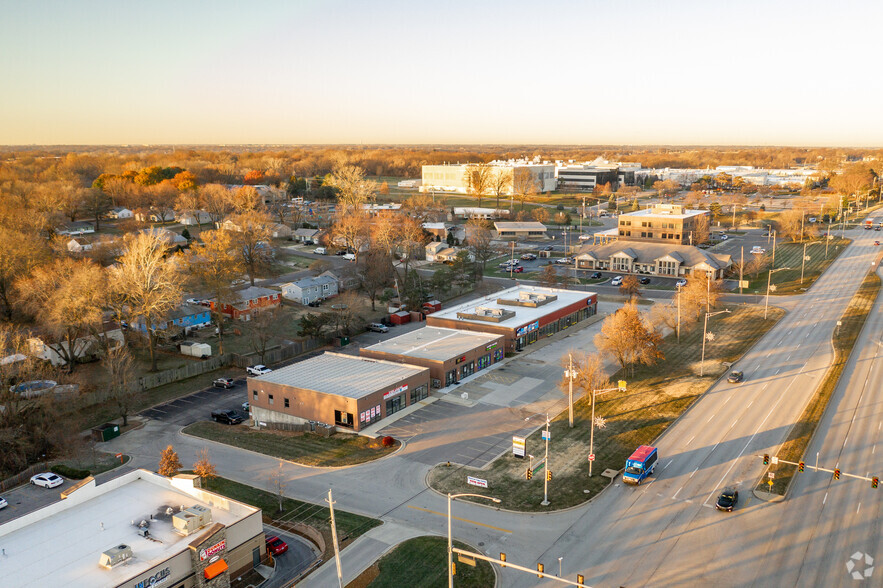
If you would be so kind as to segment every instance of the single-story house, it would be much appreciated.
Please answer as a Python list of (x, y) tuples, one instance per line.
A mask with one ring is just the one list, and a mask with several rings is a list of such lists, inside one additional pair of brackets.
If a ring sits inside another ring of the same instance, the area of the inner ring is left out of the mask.
[(110, 219), (122, 220), (126, 219), (130, 219), (134, 217), (133, 211), (124, 207), (113, 207), (107, 212), (105, 216)]
[[(186, 330), (191, 329), (196, 329), (208, 326), (211, 322), (210, 309), (204, 306), (185, 303), (168, 313), (162, 321), (154, 326), (154, 330), (163, 330), (176, 327)], [(134, 321), (132, 327), (142, 332), (146, 332), (146, 323), (141, 319)]]
[(73, 352), (68, 354), (67, 350), (69, 349), (67, 341), (51, 342), (40, 336), (36, 335), (28, 339), (29, 351), (31, 355), (49, 362), (53, 366), (61, 366), (67, 363), (64, 356), (70, 355), (74, 361), (82, 361), (98, 357), (102, 347), (100, 339), (107, 339), (111, 348), (124, 344), (124, 336), (118, 324), (111, 322), (103, 324), (103, 331), (97, 336), (85, 335), (75, 340), (73, 344)]
[(73, 236), (76, 235), (80, 236), (86, 234), (91, 234), (95, 232), (95, 228), (93, 223), (88, 221), (74, 221), (66, 224), (56, 230), (57, 233), (63, 235), (69, 235)]
[(289, 226), (279, 223), (272, 223), (267, 226), (270, 232), (272, 238), (284, 238), (286, 239), (292, 237), (292, 230)]
[(150, 210), (144, 209), (139, 209), (134, 212), (134, 218), (141, 222), (146, 222), (161, 223), (165, 221), (162, 215), (156, 212)]
[(625, 241), (616, 241), (611, 243), (600, 245), (586, 245), (580, 248), (575, 258), (577, 268), (582, 269), (678, 277), (690, 275), (697, 272), (703, 272), (715, 279), (722, 278), (732, 263), (731, 255), (713, 253), (694, 246), (665, 243)]
[(87, 240), (81, 237), (77, 237), (69, 240), (66, 245), (69, 252), (74, 253), (84, 253), (92, 250), (92, 244)]
[(329, 298), (338, 294), (338, 282), (335, 277), (324, 275), (305, 278), (288, 283), (280, 285), (283, 297), (290, 300), (306, 305), (316, 301)]
[(361, 283), (359, 278), (352, 266), (346, 266), (348, 267), (338, 268), (333, 271), (329, 270), (322, 273), (320, 276), (330, 277), (336, 280), (338, 285), (338, 291), (352, 290), (360, 288)]
[(159, 227), (151, 227), (153, 228), (142, 229), (139, 233), (150, 233), (162, 240), (170, 247), (187, 245), (188, 241), (183, 236), (168, 229)]
[(208, 224), (212, 222), (212, 217), (208, 212), (198, 210), (194, 211), (177, 214), (175, 218), (175, 221), (180, 224), (190, 226)]
[(436, 257), (437, 253), (450, 247), (444, 242), (431, 242), (425, 246), (425, 254), (426, 260), (432, 262), (436, 261)]
[(447, 238), (448, 230), (446, 223), (442, 222), (425, 222), (421, 225), (424, 230), (443, 241)]
[(494, 227), (497, 233), (497, 238), (545, 238), (547, 235), (547, 228), (544, 224), (534, 221), (526, 222), (494, 222)]
[(296, 241), (307, 244), (313, 244), (318, 243), (320, 231), (319, 229), (300, 228), (293, 231), (293, 236)]
[(235, 319), (250, 320), (252, 313), (278, 307), (281, 303), (281, 292), (261, 287), (252, 286), (233, 293), (236, 301), (230, 303), (226, 302), (220, 305), (219, 310), (217, 300), (209, 300), (210, 307), (213, 311), (220, 312)]

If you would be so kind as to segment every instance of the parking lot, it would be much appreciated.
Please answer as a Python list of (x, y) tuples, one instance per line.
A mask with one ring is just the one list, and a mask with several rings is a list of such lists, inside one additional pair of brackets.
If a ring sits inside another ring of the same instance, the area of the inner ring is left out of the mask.
[(244, 377), (236, 380), (234, 387), (229, 389), (211, 387), (199, 391), (193, 394), (141, 411), (138, 415), (168, 423), (184, 426), (203, 420), (209, 420), (212, 411), (227, 409), (235, 410), (244, 415), (241, 404), (247, 400), (247, 394)]

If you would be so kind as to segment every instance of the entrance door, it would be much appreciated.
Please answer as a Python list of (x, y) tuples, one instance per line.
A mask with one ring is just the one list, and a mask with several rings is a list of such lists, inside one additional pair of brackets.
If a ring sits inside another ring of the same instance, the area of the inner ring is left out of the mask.
[(404, 408), (402, 401), (402, 395), (399, 395), (386, 401), (386, 412), (387, 416), (388, 416)]
[(254, 548), (253, 551), (253, 567), (257, 567), (261, 563), (260, 556), (260, 548)]

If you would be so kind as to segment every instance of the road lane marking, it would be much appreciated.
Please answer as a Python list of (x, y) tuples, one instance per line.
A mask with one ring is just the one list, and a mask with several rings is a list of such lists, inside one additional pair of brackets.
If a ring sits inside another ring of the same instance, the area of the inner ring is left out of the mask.
[(861, 504), (859, 501), (856, 512), (856, 514), (858, 514), (860, 510)]
[(823, 499), (823, 506), (826, 502), (826, 498), (827, 499), (828, 494), (827, 491)]
[(786, 361), (790, 361), (790, 360), (792, 356), (793, 355), (789, 355), (787, 359), (786, 360)]
[(733, 428), (738, 421), (738, 419), (737, 419), (735, 420), (734, 420), (730, 427), (731, 428)]
[(762, 391), (766, 389), (769, 385), (769, 382), (765, 384), (762, 390)]
[(751, 406), (753, 403), (753, 399), (747, 406), (746, 408)]
[[(497, 527), (468, 519), (455, 516), (450, 517), (456, 520), (492, 529), (498, 531), (511, 534), (513, 531)], [(416, 506), (407, 505), (408, 508), (419, 510), (424, 512), (441, 516), (447, 518), (447, 514)]]
[(674, 460), (670, 460), (662, 469), (663, 470), (665, 470), (673, 461)]
[(725, 404), (733, 397), (731, 396), (729, 397), (725, 400), (721, 406), (725, 405)]
[(678, 499), (677, 498), (677, 496), (682, 489), (684, 487), (682, 487), (678, 489), (678, 490), (672, 498), (674, 500)]
[(714, 417), (716, 413), (710, 416), (706, 422), (707, 423), (711, 421)]
[(692, 478), (698, 470), (698, 467), (691, 473), (690, 478)]
[(689, 446), (693, 439), (695, 439), (695, 435), (688, 440), (688, 441), (685, 446)]
[(780, 372), (780, 370), (777, 370), (775, 373), (775, 375), (778, 375)]

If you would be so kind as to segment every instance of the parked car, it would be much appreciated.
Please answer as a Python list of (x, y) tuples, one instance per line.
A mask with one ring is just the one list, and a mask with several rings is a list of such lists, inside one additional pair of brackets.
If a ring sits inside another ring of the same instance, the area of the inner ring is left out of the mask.
[(240, 424), (243, 420), (242, 417), (233, 410), (223, 410), (219, 411), (211, 412), (211, 418), (215, 421), (219, 423), (234, 425)]
[(213, 387), (223, 388), (227, 389), (235, 387), (235, 381), (231, 378), (218, 378), (213, 381)]
[(726, 488), (720, 495), (715, 505), (718, 510), (732, 512), (738, 501), (738, 491), (731, 488)]
[(245, 401), (247, 402), (243, 402), (241, 406), (243, 411), (244, 411), (247, 413), (249, 413), (250, 409), (250, 405), (249, 401)]
[(601, 272), (596, 272), (598, 271), (594, 272), (589, 276), (591, 280), (592, 279), (600, 279), (603, 277), (602, 276)]
[(202, 301), (198, 299), (194, 298), (189, 298), (185, 300), (189, 304), (191, 304), (198, 305), (202, 303)]
[(557, 264), (568, 264), (573, 263), (572, 258), (566, 257), (562, 258), (559, 258), (555, 260), (556, 265)]
[(537, 260), (537, 255), (532, 253), (526, 253), (522, 255), (521, 254), (521, 259), (527, 261)]
[(2, 509), (8, 506), (8, 503), (5, 498), (1, 497), (0, 498), (0, 509)]
[(316, 247), (313, 251), (314, 254), (321, 255), (326, 255), (327, 251), (325, 247)]
[(380, 323), (371, 323), (367, 326), (367, 330), (372, 332), (385, 333), (389, 332), (389, 327), (386, 326)]
[(512, 270), (513, 273), (522, 273), (524, 272), (524, 268), (520, 266), (515, 266)]
[(550, 245), (543, 248), (543, 251), (553, 251), (554, 247), (551, 245)]
[(720, 240), (723, 241), (729, 240), (728, 239), (728, 235), (724, 234), (721, 234), (720, 236)]
[(309, 308), (310, 307), (314, 307), (315, 308), (321, 306), (321, 299), (317, 299), (308, 303)]
[(645, 285), (650, 284), (651, 280), (649, 277), (644, 276), (639, 279), (639, 283), (643, 285)]
[(350, 261), (355, 261), (356, 257), (354, 253), (346, 253), (341, 257), (345, 260)]
[(578, 240), (588, 240), (592, 238), (592, 235), (590, 234), (580, 234), (578, 238)]
[(733, 371), (728, 377), (728, 382), (733, 383), (738, 383), (743, 381), (744, 376), (742, 371)]
[(347, 254), (347, 251), (345, 250), (339, 250), (335, 252), (336, 257), (337, 256), (342, 256)]
[(874, 241), (874, 245), (877, 246), (881, 245), (880, 244), (880, 241), (876, 240), (878, 241)]
[(687, 280), (685, 279), (678, 279), (675, 284), (677, 288), (685, 287), (687, 284)]
[(766, 252), (765, 248), (759, 247), (760, 246), (756, 246), (752, 248), (750, 253), (758, 255), (763, 254)]
[(284, 541), (279, 538), (275, 536), (271, 536), (266, 538), (266, 546), (267, 550), (271, 552), (275, 556), (280, 555), (288, 551), (288, 545)]
[(611, 281), (611, 285), (613, 286), (617, 286), (621, 285), (623, 281), (623, 277), (621, 276), (615, 276)]
[(258, 376), (270, 373), (273, 371), (264, 365), (258, 364), (259, 365), (251, 366), (247, 367), (246, 370), (249, 375)]
[(49, 472), (50, 473), (42, 473), (34, 475), (30, 479), (31, 484), (49, 489), (54, 488), (63, 484), (64, 480), (63, 478), (53, 473)]

